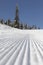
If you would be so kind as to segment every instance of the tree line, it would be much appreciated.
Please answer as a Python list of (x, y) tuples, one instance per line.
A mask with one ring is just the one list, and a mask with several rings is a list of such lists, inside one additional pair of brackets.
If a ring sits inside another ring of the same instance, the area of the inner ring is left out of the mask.
[(37, 25), (30, 26), (26, 24), (21, 23), (15, 20), (14, 21), (13, 23), (9, 18), (7, 21), (5, 21), (2, 19), (1, 21), (0, 19), (0, 23), (3, 24), (16, 28), (21, 29), (40, 29), (40, 27), (35, 26)]
[(22, 29), (41, 29), (35, 25), (31, 26), (30, 26), (26, 24), (20, 23), (19, 20), (19, 10), (17, 5), (16, 7), (15, 18), (13, 22), (9, 19), (6, 21), (5, 22), (2, 18), (0, 21), (1, 24), (4, 24), (15, 28)]

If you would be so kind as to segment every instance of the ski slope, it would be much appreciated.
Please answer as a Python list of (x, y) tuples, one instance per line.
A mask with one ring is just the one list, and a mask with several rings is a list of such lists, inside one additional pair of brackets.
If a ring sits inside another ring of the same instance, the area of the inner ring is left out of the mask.
[(23, 30), (12, 28), (8, 26), (0, 24), (0, 65), (43, 65), (43, 30)]

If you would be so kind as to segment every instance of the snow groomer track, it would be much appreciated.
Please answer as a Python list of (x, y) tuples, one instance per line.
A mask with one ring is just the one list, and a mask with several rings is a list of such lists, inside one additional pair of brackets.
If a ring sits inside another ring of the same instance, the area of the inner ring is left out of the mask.
[(10, 26), (1, 25), (0, 23), (0, 65), (43, 65), (43, 31), (41, 30), (21, 30), (9, 27)]

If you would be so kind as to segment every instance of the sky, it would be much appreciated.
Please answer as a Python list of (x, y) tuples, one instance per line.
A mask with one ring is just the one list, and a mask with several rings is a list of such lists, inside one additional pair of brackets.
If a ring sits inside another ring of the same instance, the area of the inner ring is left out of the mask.
[(0, 0), (0, 19), (8, 20), (9, 19), (14, 20), (15, 16), (16, 4), (18, 4), (19, 12), (19, 16), (20, 22), (25, 23), (26, 23), (31, 26), (32, 25), (37, 25), (35, 26), (39, 27), (43, 29), (43, 0)]

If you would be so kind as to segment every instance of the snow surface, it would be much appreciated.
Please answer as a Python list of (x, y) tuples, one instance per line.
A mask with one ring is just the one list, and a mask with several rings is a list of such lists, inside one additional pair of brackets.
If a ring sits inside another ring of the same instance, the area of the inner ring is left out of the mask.
[(0, 65), (43, 65), (43, 30), (23, 30), (12, 28), (8, 26), (0, 24)]

